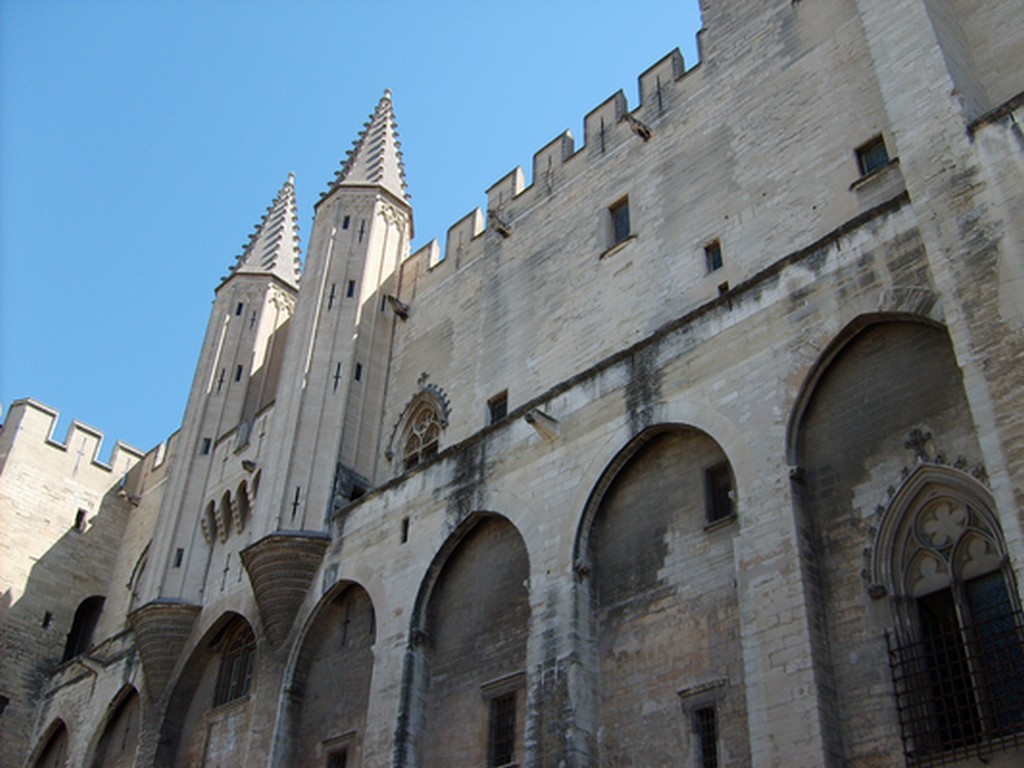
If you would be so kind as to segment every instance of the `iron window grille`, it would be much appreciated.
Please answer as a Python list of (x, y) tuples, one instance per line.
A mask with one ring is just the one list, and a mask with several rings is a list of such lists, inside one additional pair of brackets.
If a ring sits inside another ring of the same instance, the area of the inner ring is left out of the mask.
[(888, 651), (906, 763), (913, 768), (948, 765), (972, 756), (981, 757), (1024, 746), (1024, 614), (997, 597), (986, 611), (976, 612), (977, 620), (963, 624), (924, 618), (929, 611), (923, 606), (919, 636), (912, 638), (887, 637)]

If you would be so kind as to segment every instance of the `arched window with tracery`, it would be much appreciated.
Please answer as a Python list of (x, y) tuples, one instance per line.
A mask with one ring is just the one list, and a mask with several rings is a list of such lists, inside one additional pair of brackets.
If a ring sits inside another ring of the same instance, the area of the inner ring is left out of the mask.
[(230, 627), (221, 641), (222, 649), (215, 696), (214, 706), (219, 706), (248, 695), (252, 681), (255, 658), (256, 643), (253, 631), (246, 622), (239, 620)]
[(944, 765), (968, 750), (973, 754), (1003, 750), (1007, 739), (1024, 741), (1024, 621), (999, 526), (986, 493), (970, 479), (950, 469), (919, 468), (892, 501), (879, 530), (872, 591), (877, 597), (891, 590), (897, 619), (894, 637), (890, 638), (890, 659), (906, 755), (911, 765)]
[(409, 470), (430, 459), (438, 453), (441, 430), (441, 421), (437, 409), (432, 401), (424, 399), (419, 402), (409, 418), (403, 435), (402, 448), (403, 469)]

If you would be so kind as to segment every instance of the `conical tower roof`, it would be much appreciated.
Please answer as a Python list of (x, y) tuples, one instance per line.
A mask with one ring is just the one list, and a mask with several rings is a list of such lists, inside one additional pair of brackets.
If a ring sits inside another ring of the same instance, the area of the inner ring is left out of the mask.
[(294, 184), (294, 174), (290, 173), (274, 200), (250, 237), (236, 263), (231, 269), (231, 274), (267, 274), (277, 277), (287, 284), (297, 288), (301, 272), (297, 209)]
[(384, 94), (360, 135), (353, 145), (325, 196), (340, 186), (363, 186), (370, 185), (382, 187), (401, 200), (408, 199), (406, 179), (390, 90), (385, 90)]

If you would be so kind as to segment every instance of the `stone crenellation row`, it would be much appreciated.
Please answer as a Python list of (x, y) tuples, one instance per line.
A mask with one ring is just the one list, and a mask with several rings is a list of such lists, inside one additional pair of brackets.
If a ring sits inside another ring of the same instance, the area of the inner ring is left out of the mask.
[(60, 414), (57, 410), (30, 398), (14, 400), (8, 410), (3, 426), (3, 432), (15, 431), (5, 442), (5, 447), (23, 435), (30, 435), (41, 444), (72, 456), (78, 464), (84, 461), (106, 472), (123, 471), (143, 458), (146, 453), (119, 440), (115, 442), (107, 461), (101, 460), (100, 455), (104, 433), (78, 420), (72, 420), (62, 443), (54, 434)]
[(559, 187), (584, 171), (587, 162), (613, 151), (627, 141), (648, 141), (653, 135), (652, 124), (682, 102), (681, 87), (686, 75), (695, 69), (686, 70), (681, 52), (676, 48), (638, 76), (639, 106), (630, 111), (627, 98), (621, 89), (584, 116), (584, 144), (577, 149), (572, 132), (567, 129), (533, 155), (531, 185), (526, 185), (523, 169), (518, 166), (488, 188), (486, 213), (477, 207), (448, 228), (443, 251), (435, 238), (410, 256), (409, 267), (419, 267), (418, 271), (434, 270), (439, 268), (454, 269), (482, 254), (484, 235), (491, 228), (501, 238), (510, 237), (514, 231), (516, 218), (543, 202)]

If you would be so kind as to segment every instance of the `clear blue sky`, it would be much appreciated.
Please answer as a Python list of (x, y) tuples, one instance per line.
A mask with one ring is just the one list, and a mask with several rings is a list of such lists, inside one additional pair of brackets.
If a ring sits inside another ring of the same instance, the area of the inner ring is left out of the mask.
[(588, 0), (321, 2), (86, 0), (0, 0), (0, 402), (4, 413), (15, 398), (32, 397), (62, 411), (55, 438), (62, 440), (72, 417), (105, 431), (104, 460), (116, 438), (147, 450), (173, 432), (180, 423), (215, 288), (289, 172), (295, 171), (303, 247), (310, 233), (312, 208), (386, 87), (392, 90), (414, 211), (417, 247), (437, 237), (472, 208), (485, 205), (485, 189), (519, 164), (529, 177), (532, 154), (567, 128), (582, 142), (582, 116), (621, 87), (635, 107), (638, 74), (677, 46), (689, 67), (696, 64), (697, 0)]

